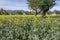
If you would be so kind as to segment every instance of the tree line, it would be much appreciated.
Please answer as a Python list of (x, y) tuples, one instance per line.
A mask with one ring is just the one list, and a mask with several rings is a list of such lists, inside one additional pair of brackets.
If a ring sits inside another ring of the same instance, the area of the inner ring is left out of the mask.
[[(33, 12), (32, 12), (21, 10), (23, 11), (19, 10), (14, 11), (16, 12), (11, 11), (9, 12), (8, 10), (4, 10), (2, 7), (0, 10), (0, 15), (35, 15), (33, 14), (37, 15)], [(56, 13), (54, 14), (60, 14), (60, 11), (58, 10), (54, 10), (53, 12), (49, 11), (47, 13), (48, 15)], [(37, 14), (39, 15), (43, 14), (41, 13)]]
[(28, 11), (20, 10), (6, 10), (2, 8), (0, 10), (0, 15), (26, 15), (24, 14), (29, 15), (33, 15), (33, 13)]

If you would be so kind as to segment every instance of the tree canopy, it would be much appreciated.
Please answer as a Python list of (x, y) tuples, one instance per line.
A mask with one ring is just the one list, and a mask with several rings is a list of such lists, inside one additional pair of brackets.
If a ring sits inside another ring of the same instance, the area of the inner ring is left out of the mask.
[[(56, 3), (55, 3), (56, 0), (27, 0), (29, 7), (30, 8), (36, 12), (36, 16), (39, 12), (42, 12), (43, 16), (45, 16), (46, 12), (48, 12), (50, 8), (51, 9)], [(38, 12), (38, 11), (40, 11)]]

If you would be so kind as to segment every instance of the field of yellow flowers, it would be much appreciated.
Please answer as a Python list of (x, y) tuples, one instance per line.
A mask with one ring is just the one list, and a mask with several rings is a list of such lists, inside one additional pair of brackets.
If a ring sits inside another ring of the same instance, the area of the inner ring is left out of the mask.
[(33, 16), (35, 15), (0, 15), (0, 40), (60, 40), (60, 16), (47, 16), (46, 18), (42, 18), (41, 15)]

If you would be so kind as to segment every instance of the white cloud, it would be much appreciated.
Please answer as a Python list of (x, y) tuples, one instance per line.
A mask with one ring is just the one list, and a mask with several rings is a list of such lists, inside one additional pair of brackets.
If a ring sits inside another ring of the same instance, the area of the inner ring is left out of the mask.
[(17, 10), (15, 9), (20, 10), (18, 9), (23, 10), (28, 10), (27, 4), (25, 2), (21, 2), (17, 1), (16, 3), (16, 0), (15, 1), (7, 0), (0, 0), (0, 8), (3, 8), (9, 10)]
[(60, 11), (60, 6), (54, 6), (51, 10), (51, 11), (58, 10)]

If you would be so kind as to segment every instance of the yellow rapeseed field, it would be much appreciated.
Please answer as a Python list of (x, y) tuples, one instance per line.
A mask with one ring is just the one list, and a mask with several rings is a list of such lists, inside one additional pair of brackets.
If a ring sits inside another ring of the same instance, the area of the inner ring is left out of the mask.
[(21, 39), (25, 40), (27, 37), (28, 35), (28, 39), (31, 40), (42, 40), (40, 39), (45, 40), (49, 40), (47, 39), (52, 40), (60, 40), (60, 15), (46, 15), (46, 17), (44, 18), (42, 18), (42, 15), (36, 15), (38, 16), (32, 15), (0, 15), (0, 40), (23, 40)]

